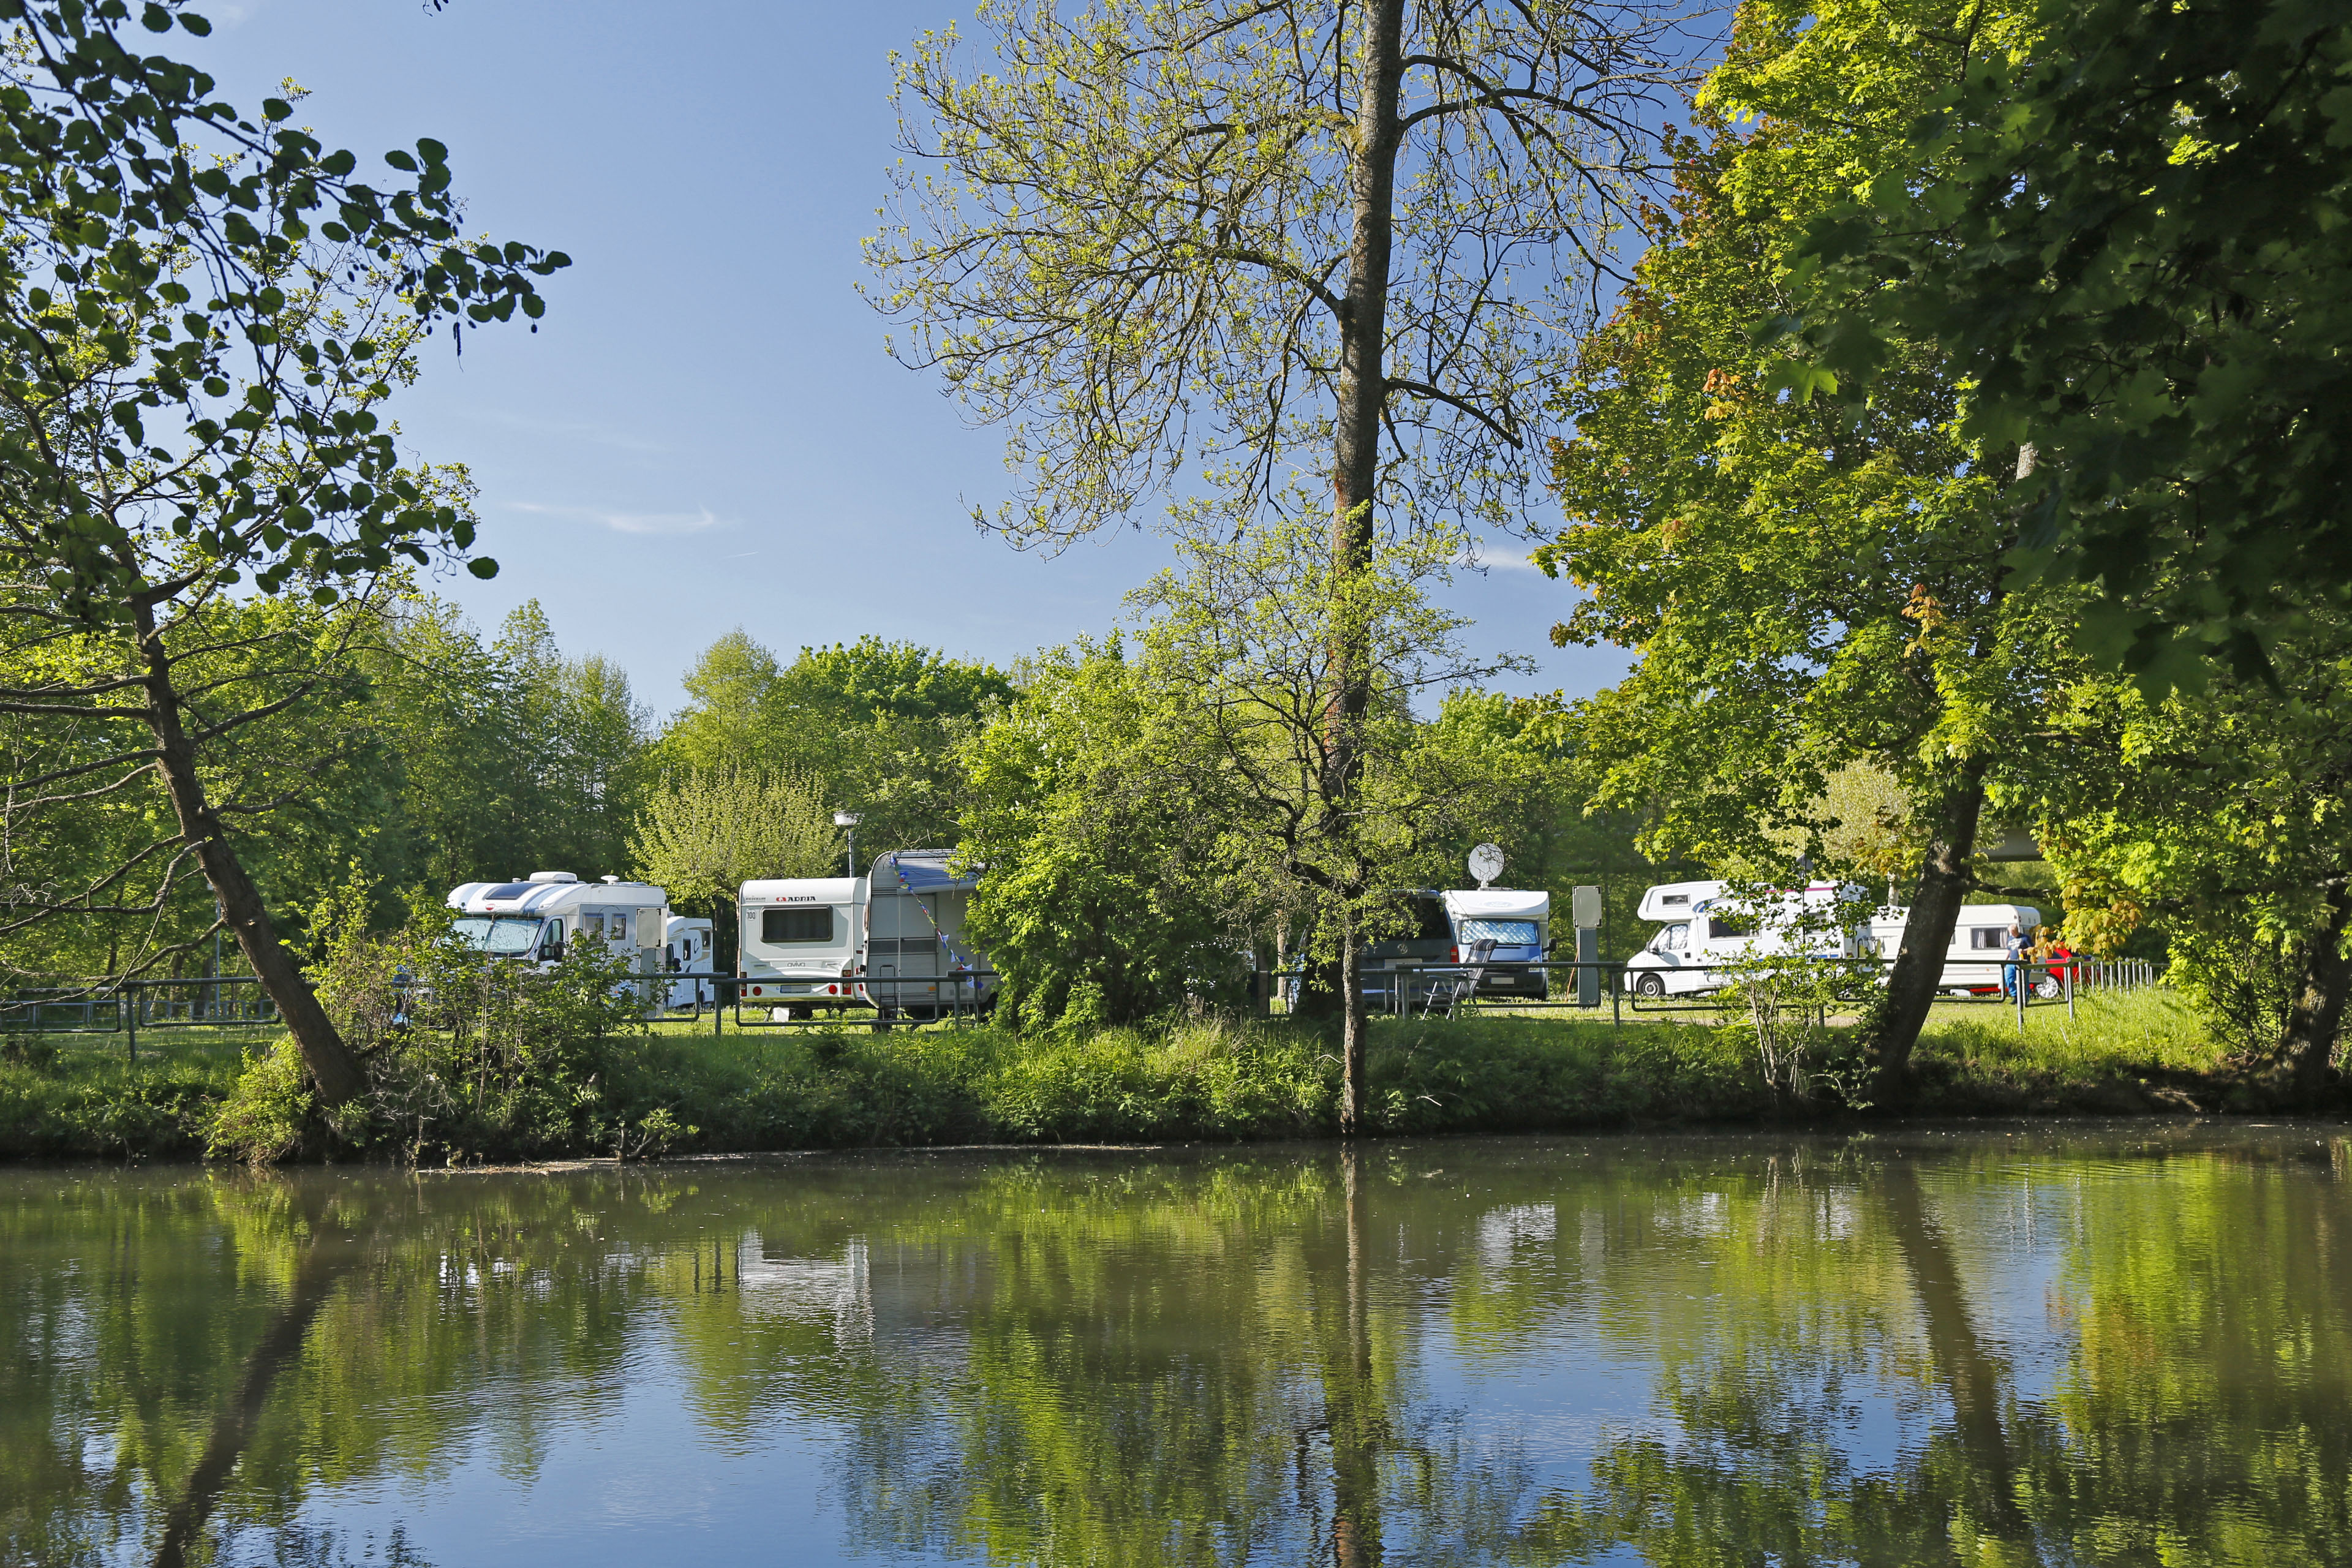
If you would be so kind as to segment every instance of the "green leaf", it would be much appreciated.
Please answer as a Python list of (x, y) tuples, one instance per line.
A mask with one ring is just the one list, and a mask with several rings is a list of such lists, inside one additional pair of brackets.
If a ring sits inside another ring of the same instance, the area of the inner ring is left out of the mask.
[(477, 557), (467, 562), (467, 569), (475, 577), (485, 580), (495, 578), (499, 571), (499, 563), (493, 559), (486, 557)]

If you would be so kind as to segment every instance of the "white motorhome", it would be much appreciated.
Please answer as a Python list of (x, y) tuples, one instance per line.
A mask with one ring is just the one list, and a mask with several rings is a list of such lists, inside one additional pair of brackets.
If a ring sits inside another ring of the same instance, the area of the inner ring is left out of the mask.
[(1699, 994), (1720, 989), (1727, 981), (1720, 966), (1755, 956), (1786, 953), (1799, 948), (1825, 956), (1854, 956), (1869, 929), (1792, 937), (1791, 931), (1802, 917), (1855, 900), (1856, 889), (1825, 881), (1778, 891), (1761, 911), (1730, 899), (1731, 886), (1719, 879), (1655, 885), (1646, 889), (1636, 912), (1638, 919), (1662, 926), (1644, 948), (1627, 961), (1627, 984), (1639, 997)]
[(520, 881), (467, 883), (452, 889), (446, 901), (457, 913), (452, 931), (461, 939), (491, 955), (543, 963), (559, 960), (569, 943), (586, 938), (596, 940), (635, 969), (648, 956), (656, 968), (667, 968), (665, 948), (671, 921), (665, 889), (608, 877), (588, 884), (568, 871), (537, 871)]
[(538, 871), (521, 881), (466, 883), (450, 891), (446, 903), (459, 912), (453, 928), (460, 938), (493, 955), (551, 961), (560, 956), (567, 942), (594, 936), (614, 952), (631, 956), (646, 948), (659, 948), (667, 917), (667, 896), (662, 888), (610, 878), (586, 884), (569, 871)]
[[(1938, 987), (1960, 995), (2003, 990), (2002, 964), (2011, 924), (2030, 940), (2042, 918), (2038, 907), (2006, 904), (1964, 904), (1958, 912)], [(1910, 912), (1906, 908), (1881, 909), (1867, 924), (1866, 932), (1881, 955), (1891, 960), (1899, 952)], [(2046, 979), (2047, 970), (2027, 970), (2030, 983)]]
[(707, 980), (715, 973), (713, 924), (710, 920), (673, 915), (667, 917), (663, 930), (663, 969), (673, 977), (667, 990), (667, 1005), (675, 1008), (697, 1007), (718, 999), (717, 988)]
[(929, 849), (887, 852), (875, 859), (868, 877), (769, 879), (743, 883), (740, 894), (740, 931), (739, 970), (745, 1002), (798, 1016), (820, 1008), (873, 1007), (885, 1016), (927, 1017), (990, 1002), (997, 987), (987, 961), (962, 933), (976, 876), (952, 876), (948, 868), (952, 850)]
[(1548, 892), (1488, 888), (1444, 891), (1443, 901), (1452, 931), (1451, 962), (1462, 963), (1480, 940), (1496, 943), (1477, 985), (1479, 995), (1517, 995), (1540, 999), (1547, 994), (1546, 972), (1538, 966), (1546, 958), (1549, 942), (1549, 896)]

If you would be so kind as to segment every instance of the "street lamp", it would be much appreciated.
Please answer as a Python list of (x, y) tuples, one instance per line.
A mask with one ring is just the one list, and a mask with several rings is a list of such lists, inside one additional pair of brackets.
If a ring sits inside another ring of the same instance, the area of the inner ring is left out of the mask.
[(854, 878), (856, 873), (855, 845), (855, 828), (860, 819), (858, 814), (847, 811), (836, 811), (833, 816), (834, 825), (847, 831), (848, 874)]

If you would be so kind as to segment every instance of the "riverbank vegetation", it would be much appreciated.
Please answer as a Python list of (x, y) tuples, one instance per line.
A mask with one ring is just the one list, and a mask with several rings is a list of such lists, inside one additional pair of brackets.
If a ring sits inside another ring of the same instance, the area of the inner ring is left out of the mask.
[[(1212, 1017), (1041, 1034), (1003, 1026), (709, 1032), (707, 1022), (595, 1031), (595, 1000), (573, 988), (572, 1029), (540, 1032), (531, 1084), (500, 1083), (448, 1035), (377, 1072), (403, 1088), (362, 1107), (323, 1111), (307, 1091), (295, 1057), (270, 1035), (189, 1030), (145, 1042), (134, 1065), (116, 1037), (18, 1037), (0, 1045), (0, 1157), (468, 1162), (933, 1144), (1237, 1142), (1330, 1135), (1338, 1126), (1339, 1068), (1328, 1028), (1307, 1023)], [(1796, 1104), (1769, 1089), (1749, 1037), (1708, 1017), (1644, 1020), (1500, 1013), (1454, 1019), (1375, 1019), (1369, 1056), (1370, 1131), (1383, 1135), (1856, 1120), (1830, 1099)], [(1916, 1110), (1928, 1115), (2184, 1113), (2268, 1109), (2277, 1095), (2217, 1047), (2196, 1011), (2172, 994), (2155, 991), (2084, 998), (2072, 1020), (2062, 1005), (2034, 1008), (2021, 1037), (2010, 1009), (1985, 1004), (1942, 1004), (1921, 1037)], [(1852, 1049), (1855, 1029), (1829, 1030), (1827, 1050)]]
[[(421, 590), (419, 569), (479, 560), (468, 477), (395, 452), (383, 417), (436, 330), (537, 315), (560, 252), (454, 245), (447, 150), (427, 139), (386, 162), (415, 189), (386, 198), (303, 133), (259, 132), (167, 59), (122, 54), (110, 9), (28, 11), (26, 90), (0, 101), (33, 162), (0, 180), (0, 205), (49, 247), (0, 266), (0, 354), (39, 395), (0, 439), (30, 488), (0, 497), (0, 973), (12, 992), (110, 997), (129, 979), (238, 967), (269, 994), (294, 1045), (253, 1055), (233, 1091), (200, 1050), (103, 1079), (13, 1045), (26, 1149), (207, 1146), (236, 1156), (441, 1158), (925, 1138), (1222, 1137), (1774, 1113), (2051, 1104), (2150, 1075), (2194, 1100), (2330, 1105), (2352, 972), (2352, 606), (2316, 476), (2342, 465), (2344, 227), (2311, 220), (2352, 178), (2343, 103), (2352, 28), (2280, 2), (2250, 31), (2217, 5), (1750, 0), (1702, 47), (1646, 5), (1251, 9), (1184, 0), (1167, 7), (995, 7), (973, 38), (929, 35), (900, 58), (897, 103), (938, 180), (908, 186), (868, 252), (906, 352), (1012, 430), (1016, 495), (993, 523), (1019, 542), (1060, 544), (1164, 506), (1176, 564), (1129, 597), (1129, 627), (995, 665), (872, 637), (782, 658), (746, 628), (716, 638), (660, 722), (609, 663), (564, 652), (535, 604), (488, 636)], [(454, 884), (548, 868), (667, 879), (677, 909), (713, 915), (726, 968), (737, 881), (852, 865), (840, 813), (864, 852), (941, 845), (984, 871), (970, 925), (1004, 982), (988, 1028), (692, 1050), (597, 1002), (593, 954), (523, 975), (451, 953), (430, 916)], [(1522, 888), (1603, 889), (1602, 955), (1633, 952), (1639, 889), (1672, 875), (1857, 882), (1910, 910), (1887, 984), (1853, 1026), (1778, 1037), (1771, 1008), (1717, 1028), (1495, 1020), (1411, 1026), (1370, 1018), (1349, 966), (1484, 839)], [(1969, 901), (2034, 903), (2076, 951), (2158, 961), (2178, 1000), (2011, 1045), (1937, 1003), (1948, 938)], [(1528, 661), (1480, 647), (1445, 591), (1501, 535), (1569, 585), (1554, 640), (1623, 648), (1631, 673), (1597, 695), (1509, 689)], [(2099, 184), (2071, 144), (2147, 176), (2097, 233), (2066, 234), (2033, 189)], [(1213, 1025), (1272, 970), (1303, 973), (1297, 1022)], [(218, 131), (219, 177), (173, 173), (139, 150), (194, 123)], [(2025, 317), (1978, 308), (2042, 284), (2000, 268), (2063, 245)], [(1195, 123), (1238, 102), (1293, 132), (1242, 140)], [(2185, 107), (2241, 139), (2178, 157)], [(1142, 89), (1108, 63), (1163, 54), (1185, 66)], [(2134, 69), (2065, 70), (2094, 36)], [(283, 349), (248, 371), (231, 339)]]

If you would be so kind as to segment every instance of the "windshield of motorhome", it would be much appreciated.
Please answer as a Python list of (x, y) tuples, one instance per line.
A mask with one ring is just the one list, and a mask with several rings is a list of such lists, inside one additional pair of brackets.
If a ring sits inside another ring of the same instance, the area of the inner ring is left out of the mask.
[(1465, 945), (1482, 940), (1491, 940), (1500, 946), (1528, 946), (1540, 942), (1538, 925), (1534, 921), (1465, 919), (1460, 922), (1459, 941)]
[(533, 949), (542, 921), (536, 917), (473, 915), (461, 917), (452, 923), (454, 934), (469, 944), (494, 956), (512, 956), (527, 953)]

